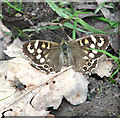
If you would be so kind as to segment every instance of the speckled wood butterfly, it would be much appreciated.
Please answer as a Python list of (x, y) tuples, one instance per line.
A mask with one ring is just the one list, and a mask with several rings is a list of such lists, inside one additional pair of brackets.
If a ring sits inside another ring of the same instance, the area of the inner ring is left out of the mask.
[(102, 35), (91, 35), (89, 36), (83, 37), (75, 40), (69, 41), (67, 41), (64, 39), (59, 43), (49, 41), (41, 40), (32, 40), (27, 42), (23, 44), (23, 51), (26, 56), (32, 61), (33, 65), (34, 65), (41, 70), (43, 70), (48, 73), (53, 72), (51, 71), (59, 72), (63, 66), (72, 66), (74, 70), (78, 72), (82, 72), (84, 75), (86, 72), (90, 72), (96, 66), (97, 62), (97, 59), (104, 54), (95, 50), (91, 50), (88, 48), (92, 48), (104, 50), (107, 48), (109, 41), (109, 40), (108, 36)]

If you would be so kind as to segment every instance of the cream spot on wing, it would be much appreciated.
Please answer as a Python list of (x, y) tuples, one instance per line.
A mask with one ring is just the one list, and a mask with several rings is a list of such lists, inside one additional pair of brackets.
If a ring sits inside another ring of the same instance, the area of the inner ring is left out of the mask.
[(37, 49), (37, 52), (38, 54), (42, 52), (42, 50), (41, 49)]
[(36, 59), (40, 59), (41, 58), (41, 54), (40, 54), (36, 56)]
[(42, 57), (40, 60), (40, 63), (44, 63), (45, 61), (44, 57), (43, 59)]
[(95, 56), (93, 53), (89, 53), (89, 57), (92, 58), (96, 57)]
[(83, 50), (84, 53), (88, 54), (88, 51), (87, 50)]
[(104, 38), (100, 37), (100, 40), (103, 41), (104, 41)]
[(91, 43), (90, 48), (95, 48), (95, 46), (96, 45), (92, 44)]
[(50, 49), (50, 43), (48, 43), (47, 49)]
[(47, 62), (50, 62), (49, 58), (48, 60), (47, 58)]
[(39, 48), (38, 47), (39, 41), (37, 39), (36, 42), (34, 44), (35, 49)]
[(83, 59), (88, 59), (88, 57), (86, 56), (84, 56)]
[(101, 41), (102, 42), (97, 44), (99, 45), (97, 46), (102, 47), (104, 43), (104, 39), (102, 37), (99, 38)]
[(83, 46), (82, 40), (80, 40), (80, 45)]
[(43, 42), (41, 47), (43, 48), (46, 48), (45, 42), (44, 44)]
[(31, 45), (30, 43), (27, 47), (27, 49), (29, 52), (30, 53), (34, 53), (34, 49), (31, 49)]
[(85, 44), (89, 44), (89, 43), (88, 39), (84, 39), (85, 41), (84, 40)]
[(30, 49), (32, 50), (29, 50), (30, 53), (34, 53), (34, 49)]
[(98, 43), (98, 46), (101, 47), (102, 47), (104, 43)]
[(96, 39), (92, 34), (91, 37), (92, 41), (96, 44)]
[(99, 53), (97, 52), (99, 51), (93, 50), (91, 51), (95, 54)]
[(46, 55), (45, 53), (45, 58), (49, 57), (48, 56), (48, 52)]

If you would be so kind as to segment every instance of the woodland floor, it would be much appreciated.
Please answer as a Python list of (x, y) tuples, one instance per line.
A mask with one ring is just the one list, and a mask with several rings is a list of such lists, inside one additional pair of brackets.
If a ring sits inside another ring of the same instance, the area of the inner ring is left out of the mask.
[[(89, 89), (88, 96), (87, 100), (83, 103), (79, 105), (75, 106), (70, 104), (66, 99), (63, 99), (62, 103), (58, 109), (56, 110), (55, 110), (51, 107), (47, 109), (51, 111), (50, 113), (55, 115), (56, 116), (80, 116), (78, 117), (87, 116), (111, 116), (111, 117), (120, 115), (120, 100), (119, 96), (120, 90), (120, 77), (118, 74), (113, 78), (117, 81), (114, 84), (107, 80), (109, 78), (104, 77), (102, 78), (100, 77), (96, 74), (92, 74), (89, 78), (89, 80), (88, 80), (90, 83), (88, 89)], [(29, 3), (24, 3), (25, 8), (25, 12), (37, 17), (36, 18), (37, 20), (29, 20), (32, 22), (33, 26), (31, 26), (31, 24), (26, 21), (22, 20), (19, 21), (15, 20), (11, 21), (3, 20), (4, 25), (8, 27), (12, 32), (15, 38), (18, 34), (18, 30), (17, 32), (13, 27), (14, 26), (18, 26), (20, 30), (21, 29), (25, 29), (35, 26), (37, 27), (41, 25), (40, 23), (47, 22), (48, 22), (57, 18), (59, 18), (56, 14), (56, 13), (52, 11), (52, 10), (48, 5), (47, 3), (33, 3), (27, 2)], [(51, 32), (48, 32), (43, 30), (38, 33), (33, 33), (33, 34), (32, 38), (37, 39), (39, 39), (40, 36), (42, 40), (43, 39), (52, 40), (56, 39), (56, 36), (53, 34), (56, 34), (56, 31), (60, 38), (61, 35), (57, 30), (51, 34)], [(100, 29), (104, 28), (106, 24), (100, 21), (93, 22), (86, 17), (87, 18), (83, 18), (90, 24), (91, 24), (99, 29)], [(4, 4), (3, 3), (3, 8), (2, 10), (3, 14), (7, 16), (9, 19), (9, 17), (5, 10), (7, 9), (6, 5)], [(74, 9), (80, 8), (80, 7), (79, 3), (72, 3), (74, 7)], [(10, 59), (5, 55), (1, 54), (1, 59)], [(66, 30), (69, 35), (71, 35), (71, 30), (67, 29)], [(22, 37), (20, 37), (21, 41), (26, 41), (26, 39)], [(113, 48), (114, 46), (115, 48), (118, 44), (113, 42), (114, 44)], [(101, 89), (102, 86), (102, 91), (99, 91), (98, 88)], [(118, 10), (120, 10), (120, 6), (116, 6), (118, 7)], [(12, 38), (10, 43), (12, 43), (13, 39)], [(83, 35), (82, 32), (81, 34), (77, 34), (79, 35)], [(114, 54), (114, 50), (112, 47), (113, 52)], [(91, 5), (94, 5), (92, 2)], [(114, 15), (114, 10), (113, 13)], [(51, 37), (52, 39), (49, 38)]]

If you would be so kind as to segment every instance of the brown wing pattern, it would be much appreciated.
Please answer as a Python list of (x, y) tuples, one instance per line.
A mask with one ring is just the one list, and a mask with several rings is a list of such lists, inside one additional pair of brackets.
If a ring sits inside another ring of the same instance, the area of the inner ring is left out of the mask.
[[(108, 45), (109, 41), (109, 40), (108, 36), (102, 35), (92, 35), (84, 37), (78, 39), (74, 41), (68, 42), (68, 51), (67, 57), (65, 60), (64, 57), (65, 57), (62, 47), (60, 43), (50, 42), (51, 41), (38, 40), (34, 40), (27, 42), (23, 45), (23, 51), (26, 56), (30, 59), (42, 70), (44, 70), (48, 72), (48, 73), (52, 71), (59, 72), (64, 64), (63, 65), (64, 60), (66, 64), (67, 63), (67, 66), (73, 66), (73, 69), (78, 72), (86, 73), (87, 71), (91, 71), (96, 66), (97, 62), (97, 60), (103, 53), (93, 50), (87, 49), (89, 48), (93, 48), (98, 49), (105, 50)], [(68, 63), (66, 61), (67, 58)]]
[(23, 46), (23, 51), (26, 56), (37, 66), (42, 70), (50, 71), (54, 71), (53, 70), (57, 72), (58, 70), (59, 72), (61, 68), (61, 64), (58, 62), (59, 56), (59, 50), (60, 44), (58, 43), (46, 41), (40, 40), (31, 40), (33, 41), (26, 42)]
[(103, 55), (103, 53), (93, 50), (87, 49), (89, 48), (93, 48), (98, 49), (105, 50), (108, 45), (109, 41), (109, 40), (108, 36), (102, 35), (89, 35), (91, 36), (84, 37), (71, 42), (69, 42), (69, 43), (73, 56), (74, 63), (73, 64), (73, 68), (75, 71), (79, 71), (83, 73), (83, 74), (87, 72), (87, 71), (91, 71), (94, 67), (95, 69), (95, 67), (97, 63), (97, 59)]

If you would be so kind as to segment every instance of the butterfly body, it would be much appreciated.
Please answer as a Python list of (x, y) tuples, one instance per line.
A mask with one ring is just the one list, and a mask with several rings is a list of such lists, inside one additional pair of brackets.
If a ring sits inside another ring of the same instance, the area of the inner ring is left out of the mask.
[(68, 66), (72, 65), (73, 58), (71, 52), (70, 46), (67, 41), (63, 39), (60, 45), (60, 54), (59, 52), (60, 57), (59, 58), (61, 59), (59, 59), (61, 62), (62, 66)]
[(72, 66), (75, 71), (85, 73), (88, 71), (91, 71), (96, 66), (97, 60), (102, 54), (101, 52), (93, 51), (94, 50), (89, 50), (89, 48), (94, 48), (98, 49), (105, 50), (108, 45), (109, 41), (107, 36), (103, 35), (91, 35), (89, 36), (84, 37), (74, 40), (76, 41), (67, 41), (64, 39), (59, 43), (49, 41), (39, 40), (34, 40), (27, 42), (23, 45), (23, 51), (26, 56), (30, 59), (32, 60), (32, 62), (42, 70), (47, 71), (48, 73), (52, 71), (59, 72), (63, 66)]

